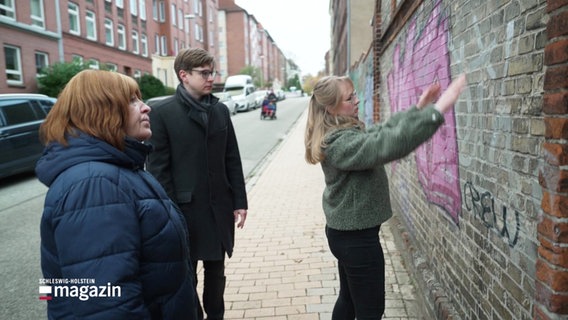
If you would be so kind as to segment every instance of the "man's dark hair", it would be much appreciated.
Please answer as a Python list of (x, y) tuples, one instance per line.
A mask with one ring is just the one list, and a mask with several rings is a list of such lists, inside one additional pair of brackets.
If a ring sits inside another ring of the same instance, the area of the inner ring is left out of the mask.
[(206, 65), (211, 66), (213, 69), (215, 66), (215, 61), (214, 56), (205, 50), (201, 48), (191, 48), (189, 49), (185, 49), (179, 52), (174, 62), (174, 70), (179, 81), (182, 81), (179, 75), (179, 71), (183, 70), (190, 73), (192, 69)]

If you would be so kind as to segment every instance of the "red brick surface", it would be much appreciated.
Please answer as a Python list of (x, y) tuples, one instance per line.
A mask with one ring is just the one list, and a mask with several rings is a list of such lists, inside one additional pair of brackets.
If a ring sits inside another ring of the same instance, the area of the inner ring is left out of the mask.
[(539, 174), (539, 182), (543, 188), (543, 197), (541, 206), (544, 213), (537, 227), (540, 245), (538, 249), (539, 254), (536, 265), (536, 285), (534, 315), (534, 319), (557, 319), (556, 315), (568, 315), (568, 249), (564, 246), (568, 241), (568, 224), (565, 219), (567, 214), (568, 200), (565, 196), (553, 194), (554, 192), (565, 193), (567, 189), (567, 173), (558, 166), (565, 166), (567, 145), (563, 143), (557, 143), (556, 139), (566, 139), (568, 119), (560, 118), (568, 113), (568, 67), (565, 63), (568, 59), (568, 39), (554, 39), (565, 36), (568, 32), (568, 9), (568, 0), (547, 0), (547, 8), (550, 18), (547, 25), (547, 34), (550, 41), (545, 50), (545, 57), (544, 62), (547, 67), (544, 79), (544, 92), (543, 107), (546, 139), (555, 139), (555, 141), (543, 144), (543, 152), (545, 160), (553, 166), (544, 165)]

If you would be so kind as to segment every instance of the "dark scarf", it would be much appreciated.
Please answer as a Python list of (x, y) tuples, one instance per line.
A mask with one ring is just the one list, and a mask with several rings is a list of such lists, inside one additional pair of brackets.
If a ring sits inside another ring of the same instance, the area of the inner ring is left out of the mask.
[(211, 109), (213, 101), (211, 93), (202, 97), (199, 101), (192, 97), (182, 84), (179, 84), (176, 90), (176, 93), (181, 99), (186, 106), (190, 106), (189, 107), (190, 116), (194, 112), (198, 113), (198, 121), (207, 129), (209, 113)]

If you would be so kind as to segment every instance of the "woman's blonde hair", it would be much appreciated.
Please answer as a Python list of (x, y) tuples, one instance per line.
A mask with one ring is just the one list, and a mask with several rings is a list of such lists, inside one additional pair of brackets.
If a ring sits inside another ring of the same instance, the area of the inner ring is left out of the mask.
[(121, 150), (124, 148), (124, 140), (126, 136), (126, 126), (129, 114), (129, 105), (133, 97), (140, 99), (141, 95), (137, 82), (132, 78), (115, 72), (95, 70), (84, 70), (73, 77), (64, 88), (40, 129), (41, 139), (44, 144), (58, 142), (64, 145), (68, 144), (68, 135), (77, 135), (76, 129), (98, 138)]
[(313, 90), (313, 94), (310, 100), (308, 113), (308, 117), (305, 134), (305, 158), (308, 163), (316, 164), (324, 160), (325, 157), (323, 151), (325, 147), (324, 139), (326, 134), (335, 129), (346, 128), (362, 124), (358, 119), (348, 116), (335, 115), (335, 110), (339, 108), (343, 101), (343, 94), (346, 86), (353, 88), (353, 83), (349, 77), (341, 76), (328, 76), (320, 79), (316, 84)]

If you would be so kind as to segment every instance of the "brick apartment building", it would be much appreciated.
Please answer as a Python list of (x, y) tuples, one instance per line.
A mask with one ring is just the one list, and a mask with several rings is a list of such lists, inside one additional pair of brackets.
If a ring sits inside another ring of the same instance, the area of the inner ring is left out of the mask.
[[(105, 68), (135, 77), (145, 74), (153, 74), (167, 86), (175, 87), (178, 82), (173, 70), (173, 60), (180, 49), (191, 47), (205, 48), (218, 59), (217, 66), (223, 66), (224, 61), (231, 61), (233, 56), (254, 55), (255, 60), (250, 59), (241, 65), (241, 69), (250, 64), (261, 67), (266, 81), (283, 78), (282, 71), (286, 68), (281, 64), (286, 61), (277, 46), (267, 36), (267, 32), (249, 32), (250, 24), (239, 29), (224, 20), (227, 15), (219, 10), (219, 0), (31, 0), (21, 1), (10, 0), (0, 3), (0, 67), (0, 93), (38, 92), (36, 77), (41, 69), (57, 62), (83, 61), (93, 68)], [(225, 46), (227, 29), (231, 31), (231, 37), (240, 32), (242, 37), (251, 36), (246, 42), (250, 46), (237, 48)], [(215, 82), (223, 82), (227, 75), (236, 73), (240, 70), (223, 72)], [(255, 27), (259, 24), (251, 17)], [(258, 36), (265, 35), (266, 39)]]
[(255, 17), (239, 6), (235, 4), (235, 0), (219, 0), (219, 9), (224, 12), (226, 28), (224, 32), (225, 36), (223, 40), (226, 45), (226, 50), (230, 53), (227, 57), (223, 74), (230, 75), (238, 74), (241, 70), (247, 66), (251, 66), (260, 70), (261, 76), (261, 80), (260, 87), (269, 83), (276, 84), (283, 84), (286, 78), (287, 70), (287, 65), (286, 58), (269, 33)]

